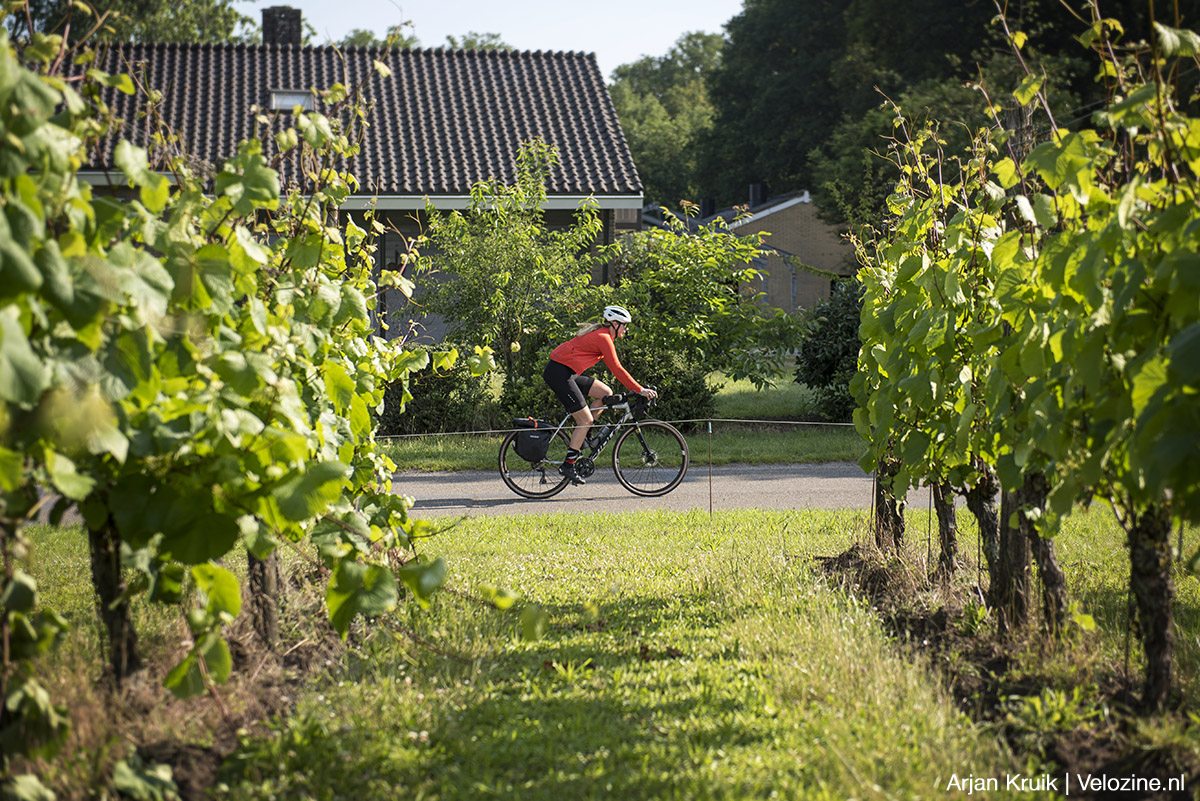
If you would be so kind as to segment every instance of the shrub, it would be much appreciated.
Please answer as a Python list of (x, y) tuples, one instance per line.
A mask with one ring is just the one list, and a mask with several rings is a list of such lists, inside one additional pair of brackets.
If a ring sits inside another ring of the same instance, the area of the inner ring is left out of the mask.
[[(660, 394), (660, 398), (651, 413), (653, 417), (664, 420), (688, 420), (715, 417), (716, 401), (716, 388), (708, 383), (709, 370), (707, 366), (689, 359), (682, 354), (650, 348), (643, 343), (623, 341), (618, 352), (622, 364), (642, 385), (655, 387)], [(618, 392), (625, 390), (602, 364), (590, 371)], [(685, 430), (696, 428), (694, 423), (679, 426)]]
[[(473, 376), (465, 358), (461, 358), (449, 369), (436, 369), (432, 363), (410, 377), (407, 387), (412, 397), (400, 412), (406, 385), (400, 381), (386, 389), (384, 410), (380, 416), (378, 433), (385, 436), (479, 430), (492, 427), (498, 412), (491, 391), (490, 375)], [(448, 345), (438, 345), (438, 350), (446, 350)]]
[(813, 389), (819, 414), (830, 421), (845, 422), (851, 419), (855, 405), (849, 389), (850, 382), (856, 372), (860, 343), (858, 330), (861, 310), (861, 288), (854, 279), (834, 282), (829, 299), (823, 299), (802, 314), (800, 343), (797, 349), (796, 381)]

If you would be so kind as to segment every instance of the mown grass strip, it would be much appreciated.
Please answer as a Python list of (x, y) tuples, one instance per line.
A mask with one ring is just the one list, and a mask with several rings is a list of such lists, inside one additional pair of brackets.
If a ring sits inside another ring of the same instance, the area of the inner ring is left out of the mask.
[[(331, 797), (341, 788), (353, 787), (360, 798), (381, 797), (394, 787), (421, 798), (625, 799), (846, 798), (939, 797), (953, 772), (1002, 772), (1012, 764), (1000, 747), (961, 715), (920, 662), (895, 649), (867, 605), (827, 586), (813, 571), (812, 555), (840, 551), (860, 523), (852, 513), (684, 513), (494, 518), (466, 520), (437, 543), (453, 566), (452, 586), (464, 594), (441, 593), (430, 611), (414, 613), (404, 625), (465, 658), (466, 664), (417, 647), (400, 633), (372, 636), (349, 675), (305, 699), (275, 737), (248, 741), (227, 779), (231, 798)], [(502, 612), (469, 599), (486, 593), (488, 583), (504, 586), (521, 597), (512, 609)], [(521, 631), (544, 625), (542, 637), (527, 641)]]

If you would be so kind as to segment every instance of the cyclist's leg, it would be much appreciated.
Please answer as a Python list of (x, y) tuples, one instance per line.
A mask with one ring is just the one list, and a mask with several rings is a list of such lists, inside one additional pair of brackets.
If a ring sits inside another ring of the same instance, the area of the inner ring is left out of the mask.
[(568, 367), (552, 360), (545, 369), (543, 375), (546, 382), (555, 393), (574, 420), (576, 425), (571, 434), (569, 446), (570, 450), (568, 460), (572, 462), (581, 450), (587, 431), (592, 421), (592, 414), (585, 399), (595, 382), (592, 378), (576, 374)]
[(590, 400), (589, 408), (592, 414), (593, 423), (598, 418), (599, 414), (606, 409), (600, 402), (600, 400), (612, 394), (611, 388), (603, 382), (599, 380), (593, 380), (590, 388), (587, 393)]
[(592, 396), (593, 388), (603, 384), (592, 377), (574, 374), (571, 378), (571, 384), (578, 396), (578, 408), (573, 410), (569, 408), (576, 425), (571, 435), (569, 447), (574, 451), (581, 451), (589, 429), (594, 420), (594, 413), (586, 399)]

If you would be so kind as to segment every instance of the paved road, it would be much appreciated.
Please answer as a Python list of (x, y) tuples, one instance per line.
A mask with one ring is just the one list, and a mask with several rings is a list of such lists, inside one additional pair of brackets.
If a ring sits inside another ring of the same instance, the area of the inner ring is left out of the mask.
[[(496, 472), (432, 473), (401, 471), (394, 478), (393, 491), (416, 498), (415, 512), (424, 518), (442, 515), (504, 515), (533, 513), (653, 510), (709, 510), (710, 502), (714, 510), (739, 508), (792, 509), (871, 508), (872, 478), (851, 461), (801, 465), (737, 465), (712, 467), (711, 483), (707, 464), (692, 464), (683, 483), (671, 493), (659, 498), (640, 498), (621, 488), (610, 468), (598, 469), (583, 487), (569, 487), (553, 498), (544, 500), (521, 499), (505, 486)], [(909, 505), (923, 503), (923, 493), (911, 496)]]

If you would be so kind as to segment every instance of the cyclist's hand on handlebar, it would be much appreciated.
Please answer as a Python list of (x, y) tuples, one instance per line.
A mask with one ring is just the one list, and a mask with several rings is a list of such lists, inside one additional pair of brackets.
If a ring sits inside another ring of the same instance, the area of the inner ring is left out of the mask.
[(658, 392), (652, 388), (646, 387), (641, 390), (639, 394), (648, 399), (652, 400), (658, 397)]

